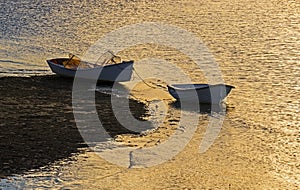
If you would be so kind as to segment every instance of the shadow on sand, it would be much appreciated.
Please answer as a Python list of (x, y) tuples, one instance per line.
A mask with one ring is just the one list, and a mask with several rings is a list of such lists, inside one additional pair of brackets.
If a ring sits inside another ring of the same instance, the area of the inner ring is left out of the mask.
[[(68, 158), (73, 154), (79, 152), (81, 147), (86, 147), (86, 145), (77, 129), (72, 110), (72, 88), (73, 80), (59, 77), (52, 75), (47, 76), (21, 77), (6, 77), (0, 78), (1, 103), (0, 110), (0, 177), (3, 177), (15, 174), (21, 174), (26, 171), (44, 166), (64, 158)], [(96, 91), (96, 106), (98, 114), (103, 126), (112, 137), (119, 134), (133, 133), (127, 129), (122, 127), (117, 121), (111, 108), (110, 95), (100, 93)], [(144, 104), (131, 100), (129, 102), (131, 113), (137, 118), (142, 118), (146, 112)]]
[(223, 113), (227, 111), (227, 106), (225, 103), (215, 104), (198, 104), (196, 105), (191, 103), (189, 104), (185, 103), (184, 106), (182, 106), (180, 101), (174, 101), (169, 105), (177, 109), (183, 109), (181, 110), (196, 112), (202, 114), (211, 114), (212, 112), (217, 113)]

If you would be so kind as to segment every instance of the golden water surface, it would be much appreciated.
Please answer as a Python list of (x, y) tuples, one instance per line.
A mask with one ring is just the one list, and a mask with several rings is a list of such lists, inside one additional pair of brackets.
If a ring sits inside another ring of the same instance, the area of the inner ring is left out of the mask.
[[(58, 167), (54, 164), (52, 173), (38, 172), (31, 174), (36, 177), (23, 178), (29, 186), (74, 189), (244, 189), (299, 189), (300, 185), (300, 132), (300, 113), (300, 3), (296, 0), (270, 0), (266, 1), (254, 0), (212, 0), (138, 1), (130, 0), (112, 1), (104, 0), (100, 1), (92, 0), (81, 1), (77, 0), (31, 1), (19, 1), (1, 2), (1, 9), (0, 75), (47, 74), (51, 73), (44, 60), (48, 58), (63, 56), (70, 52), (82, 55), (95, 42), (107, 33), (126, 25), (144, 22), (157, 22), (175, 25), (192, 33), (206, 44), (218, 64), (225, 83), (236, 87), (227, 98), (228, 110), (221, 130), (214, 144), (205, 153), (199, 154), (199, 146), (209, 120), (210, 114), (200, 114), (199, 126), (190, 142), (183, 151), (169, 161), (153, 167), (141, 169), (127, 169), (110, 163), (90, 152), (78, 155), (75, 162)], [(128, 49), (121, 52), (123, 58), (138, 60), (148, 57), (154, 57), (168, 60), (172, 64), (176, 64), (191, 76), (194, 82), (206, 82), (201, 71), (183, 54), (173, 49), (146, 44)], [(175, 108), (170, 108), (164, 127), (143, 139), (134, 139), (130, 137), (121, 137), (129, 139), (138, 146), (142, 146), (146, 143), (154, 144), (160, 139), (164, 139), (175, 130), (172, 121), (178, 119)], [(152, 90), (140, 86), (146, 94)], [(41, 177), (49, 174), (49, 178)], [(159, 92), (152, 92), (158, 96)]]

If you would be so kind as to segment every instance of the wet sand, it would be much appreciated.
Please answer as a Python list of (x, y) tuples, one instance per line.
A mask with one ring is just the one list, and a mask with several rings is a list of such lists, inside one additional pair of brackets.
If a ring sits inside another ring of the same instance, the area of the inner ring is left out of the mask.
[[(72, 110), (72, 80), (52, 75), (48, 76), (20, 77), (7, 77), (1, 78), (1, 108), (0, 168), (0, 174), (3, 179), (16, 174), (24, 175), (34, 168), (33, 174), (44, 176), (42, 168), (48, 167), (48, 171), (59, 169), (60, 173), (57, 177), (60, 182), (58, 187), (53, 186), (53, 188), (78, 189), (208, 189), (293, 189), (297, 187), (286, 181), (282, 181), (277, 178), (269, 153), (273, 151), (273, 147), (267, 147), (267, 143), (263, 141), (271, 132), (259, 130), (255, 130), (255, 126), (235, 117), (230, 113), (234, 112), (234, 107), (227, 107), (227, 115), (220, 133), (212, 146), (205, 153), (199, 153), (199, 145), (205, 133), (210, 116), (209, 109), (199, 114), (199, 125), (193, 137), (185, 148), (174, 157), (161, 164), (152, 167), (140, 168), (126, 168), (110, 163), (88, 149), (76, 127)], [(110, 104), (111, 99), (110, 95), (96, 92), (96, 104), (99, 118), (108, 132), (119, 143), (130, 147), (143, 148), (152, 147), (164, 142), (178, 129), (179, 115), (180, 109), (175, 105), (169, 104), (165, 120), (158, 128), (144, 135), (140, 135), (122, 127), (116, 119)], [(160, 99), (171, 102), (166, 92), (154, 90), (144, 85), (139, 85), (132, 91), (136, 100), (130, 99), (130, 105), (131, 111), (135, 117), (140, 119), (148, 117), (149, 105), (145, 102)], [(57, 164), (64, 159), (75, 160), (64, 166)]]
[[(84, 142), (76, 126), (72, 110), (72, 80), (55, 76), (54, 74), (47, 76), (17, 77), (4, 77), (0, 78), (0, 89), (1, 95), (0, 100), (1, 104), (0, 109), (0, 156), (0, 176), (4, 177), (16, 174), (21, 174), (32, 169), (38, 169), (39, 167), (46, 166), (56, 161), (67, 158), (80, 152), (82, 148), (87, 146)], [(99, 116), (104, 126), (112, 137), (119, 134), (133, 133), (122, 127), (115, 118), (111, 109), (110, 100), (110, 96), (108, 95), (96, 92), (96, 104)], [(138, 118), (145, 114), (144, 104), (134, 101), (130, 101), (130, 105), (133, 109), (133, 114)]]
[[(163, 163), (152, 167), (140, 168), (127, 168), (116, 165), (109, 162), (94, 152), (87, 152), (79, 156), (77, 162), (68, 168), (68, 172), (63, 175), (64, 187), (71, 189), (180, 189), (282, 189), (287, 188), (294, 189), (296, 186), (290, 186), (288, 181), (284, 182), (277, 179), (273, 173), (272, 165), (269, 161), (264, 142), (260, 141), (269, 135), (262, 132), (255, 135), (247, 122), (233, 118), (230, 113), (233, 108), (229, 106), (227, 118), (225, 120), (221, 131), (214, 143), (205, 153), (199, 153), (199, 145), (205, 134), (210, 116), (209, 108), (199, 115), (199, 125), (193, 137), (185, 148), (174, 157)], [(115, 136), (117, 141), (131, 147), (144, 148), (153, 147), (166, 141), (178, 130), (179, 114), (180, 110), (171, 106), (162, 125), (158, 128), (144, 136), (128, 134)], [(157, 89), (152, 89), (142, 84), (136, 87), (135, 97), (144, 102), (156, 100), (155, 96), (168, 101), (168, 96), (162, 91), (158, 92)]]

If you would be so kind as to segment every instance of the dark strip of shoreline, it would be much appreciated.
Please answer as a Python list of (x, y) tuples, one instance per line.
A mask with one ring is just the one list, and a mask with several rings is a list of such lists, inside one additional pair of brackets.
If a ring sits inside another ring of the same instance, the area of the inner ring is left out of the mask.
[[(72, 90), (73, 80), (60, 77), (53, 75), (45, 76), (19, 77), (4, 77), (0, 78), (0, 90), (1, 94), (0, 101), (1, 102), (0, 111), (0, 177), (9, 176), (15, 174), (21, 174), (32, 169), (38, 169), (39, 167), (46, 166), (60, 159), (69, 158), (72, 154), (80, 152), (80, 148), (87, 147), (80, 134), (77, 129), (72, 110)], [(133, 133), (127, 129), (122, 127), (116, 119), (111, 107), (111, 99), (110, 95), (100, 93), (96, 92), (96, 105), (99, 117), (103, 125), (112, 137), (120, 134)], [(137, 118), (143, 117), (146, 113), (144, 104), (130, 100), (130, 106), (132, 114)]]

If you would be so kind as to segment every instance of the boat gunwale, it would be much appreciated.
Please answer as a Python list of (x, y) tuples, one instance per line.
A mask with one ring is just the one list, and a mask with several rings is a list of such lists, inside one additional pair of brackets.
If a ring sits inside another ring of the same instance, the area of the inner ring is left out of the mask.
[[(55, 60), (67, 60), (70, 58), (55, 58), (53, 59), (48, 59), (46, 60), (48, 64), (51, 64), (56, 65), (67, 70), (74, 71), (79, 71), (77, 70), (83, 71), (87, 71), (101, 68), (105, 68), (117, 66), (121, 64), (121, 65), (126, 64), (133, 64), (134, 62), (133, 60), (127, 61), (121, 61), (123, 62), (108, 65), (100, 66), (102, 65), (97, 65), (97, 67), (91, 68), (79, 68), (73, 69), (64, 67), (64, 65), (59, 63), (53, 62)], [(95, 65), (97, 64), (90, 63), (89, 64)]]

